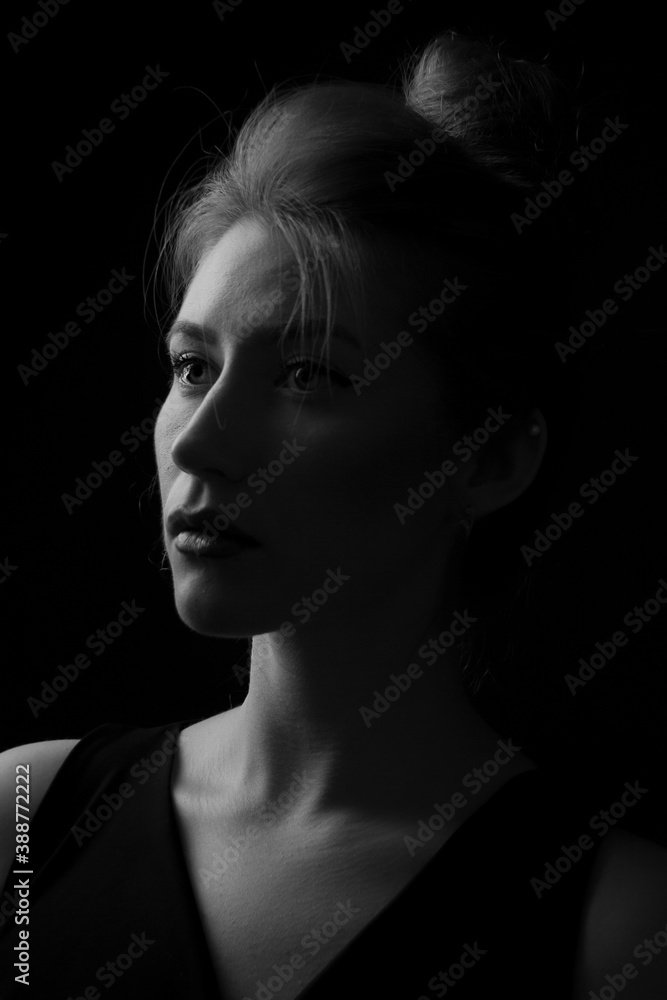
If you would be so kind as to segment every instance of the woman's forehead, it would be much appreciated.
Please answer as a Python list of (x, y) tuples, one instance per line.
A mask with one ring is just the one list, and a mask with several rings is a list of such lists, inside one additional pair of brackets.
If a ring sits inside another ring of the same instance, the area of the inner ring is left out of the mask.
[(274, 287), (284, 271), (294, 265), (294, 255), (285, 238), (278, 232), (254, 219), (243, 219), (231, 227), (203, 257), (188, 288), (185, 301), (189, 298), (242, 297), (249, 294), (255, 295), (269, 286)]
[[(276, 228), (254, 218), (244, 218), (232, 226), (204, 256), (188, 288), (178, 317), (214, 328), (229, 327), (249, 332), (258, 327), (307, 322), (324, 330), (328, 320), (355, 331), (362, 340), (374, 341), (373, 331), (380, 329), (389, 335), (405, 327), (410, 314), (435, 293), (436, 270), (400, 248), (385, 244), (381, 253), (370, 247), (362, 248), (362, 258), (366, 266), (350, 285), (340, 273), (339, 241), (333, 241), (328, 247), (321, 244), (309, 253), (306, 249), (299, 262), (286, 237)], [(307, 294), (303, 298), (304, 312), (302, 316), (299, 291), (305, 276)], [(322, 270), (328, 272), (329, 286), (322, 279)]]

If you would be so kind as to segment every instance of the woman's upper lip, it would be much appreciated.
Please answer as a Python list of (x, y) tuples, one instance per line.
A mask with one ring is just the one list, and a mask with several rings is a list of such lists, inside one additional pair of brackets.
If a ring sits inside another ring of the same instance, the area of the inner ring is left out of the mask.
[(224, 527), (219, 527), (214, 524), (215, 518), (219, 516), (221, 512), (219, 508), (212, 507), (196, 509), (191, 509), (184, 507), (177, 507), (167, 515), (166, 525), (168, 534), (173, 537), (184, 531), (206, 531), (205, 521), (218, 535), (256, 543), (256, 540), (233, 525), (225, 515), (225, 520), (229, 523)]

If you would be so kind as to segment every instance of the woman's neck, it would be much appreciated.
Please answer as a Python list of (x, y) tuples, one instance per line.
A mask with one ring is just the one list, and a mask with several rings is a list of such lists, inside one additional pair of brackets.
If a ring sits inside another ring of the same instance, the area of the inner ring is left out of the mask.
[[(275, 802), (300, 780), (299, 810), (303, 821), (337, 813), (389, 821), (420, 815), (424, 809), (462, 789), (464, 778), (498, 754), (501, 761), (495, 775), (485, 775), (476, 793), (481, 800), (513, 774), (534, 766), (512, 743), (511, 733), (496, 733), (470, 703), (460, 676), (460, 661), (453, 640), (478, 624), (465, 607), (452, 600), (435, 611), (417, 594), (403, 594), (400, 602), (378, 601), (374, 612), (366, 603), (360, 612), (348, 603), (337, 620), (333, 612), (311, 620), (287, 640), (277, 631), (253, 639), (249, 691), (242, 705), (207, 721), (208, 746), (214, 759), (208, 773), (218, 776), (226, 798), (251, 812), (267, 801)], [(498, 740), (504, 740), (510, 750), (500, 750)]]

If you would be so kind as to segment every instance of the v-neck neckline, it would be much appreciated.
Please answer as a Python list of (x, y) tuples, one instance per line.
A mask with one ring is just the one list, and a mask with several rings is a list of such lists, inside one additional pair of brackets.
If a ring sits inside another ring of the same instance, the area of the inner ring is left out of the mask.
[[(423, 883), (425, 877), (451, 853), (451, 845), (457, 846), (464, 832), (468, 837), (471, 827), (479, 823), (480, 816), (488, 815), (490, 807), (498, 805), (499, 800), (510, 787), (514, 790), (517, 782), (540, 775), (540, 769), (535, 767), (519, 773), (510, 778), (466, 819), (421, 867), (409, 881), (385, 905), (307, 984), (293, 1000), (307, 1000), (321, 984), (327, 976), (339, 969), (342, 963), (347, 960), (352, 949), (358, 947), (358, 942), (371, 934), (381, 922), (386, 921), (400, 904)], [(193, 885), (174, 795), (173, 783), (175, 754), (170, 757), (167, 778), (167, 783), (171, 826), (175, 832), (175, 843), (174, 852), (178, 859), (179, 869), (188, 887), (189, 907), (193, 914), (196, 926), (194, 930), (199, 939), (202, 952), (206, 954), (207, 974), (216, 989), (216, 997), (211, 1000), (228, 1000), (221, 991), (214, 959), (210, 947), (205, 923)], [(184, 728), (201, 720), (195, 719), (176, 723), (166, 728), (178, 727), (179, 738)]]

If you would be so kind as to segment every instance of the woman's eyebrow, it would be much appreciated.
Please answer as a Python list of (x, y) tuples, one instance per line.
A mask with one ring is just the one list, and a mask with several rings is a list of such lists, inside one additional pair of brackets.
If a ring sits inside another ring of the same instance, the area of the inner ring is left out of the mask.
[[(181, 333), (214, 346), (217, 342), (218, 336), (213, 327), (183, 319), (177, 319), (165, 333), (163, 339), (164, 344), (167, 349), (172, 339), (176, 334)], [(256, 336), (264, 338), (268, 341), (274, 341), (285, 335), (290, 339), (304, 334), (314, 339), (321, 334), (317, 318), (304, 328), (296, 326), (286, 329), (284, 325), (256, 326), (252, 331)], [(331, 336), (345, 341), (355, 348), (361, 350), (359, 339), (347, 328), (339, 324), (335, 324), (331, 331)]]
[(168, 349), (172, 339), (176, 334), (181, 333), (191, 337), (194, 339), (204, 341), (208, 343), (212, 346), (216, 343), (217, 337), (216, 331), (212, 327), (196, 323), (183, 319), (177, 319), (164, 334), (163, 339), (164, 346)]
[[(308, 339), (319, 340), (323, 338), (323, 331), (325, 327), (324, 319), (316, 317), (308, 321), (305, 325), (293, 324), (288, 328), (283, 325), (269, 325), (256, 328), (256, 333), (269, 339), (276, 340), (283, 336), (290, 341), (304, 336)], [(346, 327), (340, 324), (334, 324), (331, 328), (331, 337), (345, 341), (355, 348), (361, 350), (360, 340)]]

